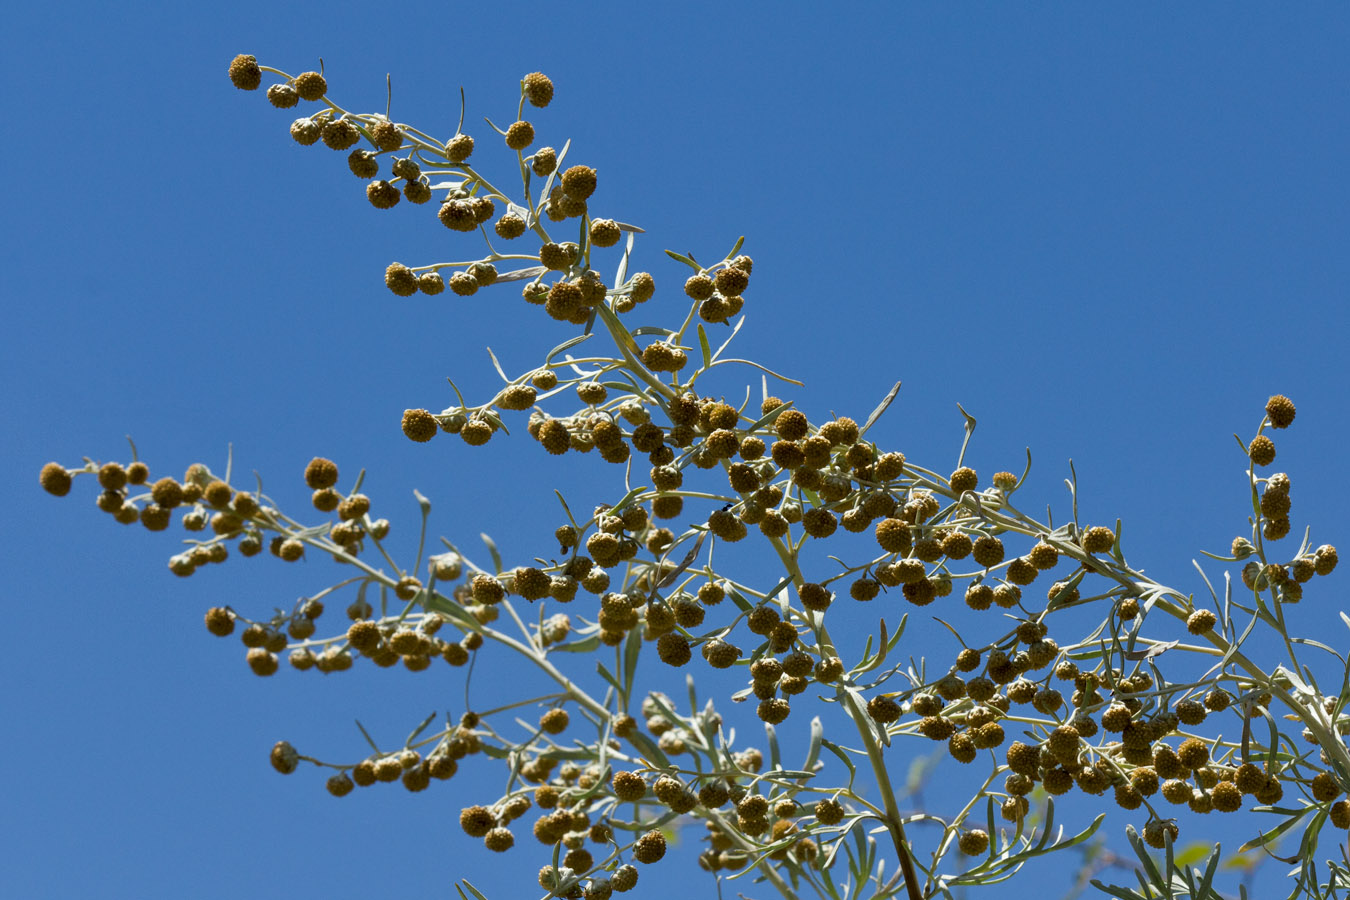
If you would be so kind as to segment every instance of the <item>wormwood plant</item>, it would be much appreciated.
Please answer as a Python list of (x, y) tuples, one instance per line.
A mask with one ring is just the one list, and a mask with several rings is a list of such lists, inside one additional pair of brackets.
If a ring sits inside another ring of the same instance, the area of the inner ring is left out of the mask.
[[(469, 755), (500, 762), (499, 798), (481, 797), (482, 779), (465, 792), (459, 826), (494, 852), (512, 851), (521, 832), (545, 895), (600, 900), (636, 887), (641, 869), (661, 861), (674, 826), (701, 819), (707, 832), (698, 864), (723, 879), (753, 879), (786, 897), (930, 897), (1011, 878), (1030, 858), (1087, 840), (1104, 816), (1068, 836), (1054, 825), (1054, 797), (1076, 790), (1137, 812), (1138, 889), (1095, 884), (1116, 897), (1210, 896), (1219, 853), (1195, 871), (1173, 861), (1172, 843), (1202, 815), (1244, 813), (1256, 847), (1284, 834), (1297, 839), (1291, 896), (1339, 896), (1350, 884), (1344, 841), (1319, 870), (1317, 846), (1327, 827), (1350, 828), (1346, 656), (1333, 646), (1288, 634), (1284, 611), (1338, 564), (1334, 547), (1291, 542), (1291, 477), (1267, 473), (1277, 454), (1270, 432), (1294, 423), (1294, 403), (1274, 395), (1244, 452), (1253, 514), (1227, 555), (1210, 555), (1226, 572), (1197, 596), (1153, 580), (1127, 558), (1120, 525), (1078, 523), (1041, 523), (1015, 503), (1027, 471), (981, 477), (959, 457), (953, 471), (925, 467), (867, 437), (896, 391), (864, 419), (815, 419), (767, 390), (770, 375), (786, 394), (794, 383), (764, 369), (762, 403), (734, 403), (699, 391), (711, 370), (750, 363), (727, 355), (751, 289), (753, 262), (736, 247), (710, 266), (678, 254), (688, 312), (672, 327), (633, 324), (658, 287), (653, 274), (629, 271), (638, 228), (612, 218), (598, 171), (538, 142), (525, 107), (546, 108), (555, 86), (537, 71), (522, 78), (515, 120), (477, 135), (506, 145), (519, 166), (519, 193), (492, 184), (471, 162), (478, 142), (462, 126), (444, 140), (380, 114), (351, 112), (332, 101), (322, 73), (287, 74), (241, 54), (228, 67), (236, 88), (260, 89), (277, 109), (317, 104), (289, 126), (295, 142), (340, 150), (375, 208), (430, 205), (442, 226), (464, 235), (460, 260), (387, 267), (384, 284), (397, 296), (519, 292), (522, 313), (552, 317), (565, 338), (527, 372), (507, 374), (495, 395), (403, 412), (402, 432), (419, 443), (451, 435), (475, 447), (502, 440), (513, 417), (546, 453), (614, 466), (614, 494), (587, 513), (561, 502), (555, 544), (510, 567), (491, 543), (478, 561), (452, 543), (428, 553), (425, 498), (417, 556), (397, 561), (384, 544), (392, 526), (332, 460), (314, 458), (303, 472), (313, 510), (288, 514), (275, 499), (196, 462), (181, 477), (155, 476), (143, 460), (44, 466), (41, 486), (62, 497), (79, 475), (98, 481), (97, 507), (119, 522), (164, 532), (176, 517), (189, 539), (168, 565), (180, 577), (230, 557), (327, 558), (340, 565), (335, 582), (280, 613), (213, 607), (204, 617), (211, 634), (240, 636), (252, 671), (268, 677), (282, 664), (326, 675), (368, 665), (470, 674), (479, 654), (515, 654), (555, 685), (548, 695), (421, 723), (399, 747), (377, 744), (363, 760), (330, 762), (277, 742), (270, 761), (281, 774), (316, 766), (335, 798), (386, 781), (417, 793), (454, 776)], [(830, 635), (839, 612), (879, 601), (963, 616), (959, 653), (900, 664), (904, 622), (850, 657)], [(918, 738), (939, 742), (970, 770), (968, 803), (939, 813), (903, 814), (896, 797), (893, 744)], [(768, 754), (734, 740), (715, 698), (700, 703), (695, 688), (731, 678), (762, 721)], [(663, 666), (728, 671), (688, 677), (689, 705), (638, 687), (652, 653)], [(718, 558), (719, 548), (747, 540), (781, 569), (774, 579), (741, 578)], [(817, 716), (795, 767), (786, 762), (775, 728), (808, 703)], [(1086, 609), (1100, 618), (1093, 628), (1062, 631)], [(592, 676), (574, 678), (575, 660), (594, 655)], [(525, 706), (545, 707), (535, 723), (515, 718)], [(729, 335), (714, 349), (710, 328), (730, 325)]]

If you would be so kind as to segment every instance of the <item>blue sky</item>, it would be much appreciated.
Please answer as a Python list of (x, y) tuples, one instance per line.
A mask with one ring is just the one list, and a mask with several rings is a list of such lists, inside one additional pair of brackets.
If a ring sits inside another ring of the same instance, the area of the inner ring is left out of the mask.
[[(278, 737), (333, 759), (364, 754), (354, 717), (393, 744), (431, 710), (463, 710), (462, 682), (449, 671), (250, 676), (238, 644), (206, 635), (200, 616), (213, 604), (266, 610), (327, 585), (328, 567), (239, 559), (181, 581), (166, 570), (177, 537), (118, 527), (96, 512), (88, 486), (57, 502), (35, 487), (46, 460), (126, 459), (129, 433), (155, 472), (178, 474), (192, 461), (262, 473), (273, 496), (304, 508), (303, 464), (316, 454), (368, 472), (365, 491), (411, 543), (417, 487), (435, 503), (433, 528), (467, 547), (485, 530), (516, 560), (542, 553), (558, 520), (554, 486), (585, 507), (617, 498), (609, 469), (589, 458), (546, 459), (519, 434), (477, 450), (448, 439), (413, 446), (397, 429), (403, 408), (450, 405), (446, 375), (473, 397), (497, 389), (485, 345), (518, 372), (570, 333), (526, 309), (510, 286), (471, 297), (393, 297), (380, 282), (385, 265), (449, 259), (445, 233), (426, 208), (371, 209), (341, 155), (289, 139), (291, 114), (230, 86), (224, 69), (236, 52), (295, 73), (325, 63), (332, 97), (352, 109), (382, 111), (389, 72), (395, 119), (451, 134), (462, 84), (488, 173), (510, 174), (481, 117), (511, 121), (517, 79), (538, 69), (555, 79), (557, 99), (533, 117), (541, 140), (598, 169), (605, 214), (645, 227), (636, 260), (661, 286), (643, 321), (678, 325), (680, 269), (662, 248), (717, 260), (741, 234), (756, 265), (738, 352), (807, 383), (790, 395), (815, 421), (833, 412), (862, 419), (897, 379), (905, 384), (874, 438), (941, 472), (954, 467), (962, 436), (958, 402), (980, 422), (966, 460), (984, 474), (1035, 459), (1027, 508), (1068, 509), (1062, 482), (1073, 459), (1086, 520), (1124, 523), (1128, 550), (1156, 578), (1195, 591), (1198, 550), (1222, 551), (1247, 525), (1244, 461), (1231, 435), (1250, 437), (1272, 392), (1298, 403), (1296, 426), (1278, 435), (1279, 467), (1293, 476), (1295, 535), (1346, 545), (1337, 523), (1350, 409), (1344, 352), (1350, 211), (1350, 15), (1343, 6), (991, 4), (706, 4), (246, 4), (23, 7), (7, 16), (4, 260), (3, 465), (19, 514), (4, 521), (13, 634), (1, 662), (11, 769), (0, 790), (4, 896), (222, 897), (444, 890), (466, 876), (497, 898), (530, 889), (542, 854), (522, 844), (503, 863), (457, 833), (457, 810), (489, 789), (458, 779), (419, 796), (374, 788), (336, 802), (309, 771), (283, 780), (266, 763)], [(1295, 628), (1338, 634), (1342, 590), (1327, 579), (1294, 614)], [(726, 374), (716, 388), (739, 400), (757, 375)], [(1182, 841), (1208, 836), (1215, 822), (1190, 819)], [(673, 884), (648, 877), (645, 897), (675, 896)], [(480, 684), (479, 706), (502, 700)]]

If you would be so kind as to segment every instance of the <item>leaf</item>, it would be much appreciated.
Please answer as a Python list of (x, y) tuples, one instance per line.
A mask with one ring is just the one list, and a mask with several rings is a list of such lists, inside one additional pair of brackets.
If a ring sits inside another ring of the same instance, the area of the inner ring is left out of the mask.
[(752, 361), (738, 358), (728, 358), (718, 360), (716, 364), (733, 364), (738, 363), (748, 365), (774, 377), (779, 380), (799, 387), (803, 387), (804, 383), (780, 374), (766, 367)]
[(493, 560), (495, 568), (494, 574), (500, 575), (503, 569), (503, 565), (501, 556), (495, 543), (486, 533), (480, 533), (480, 537), (486, 546)]
[(548, 271), (544, 266), (535, 266), (507, 272), (499, 274), (494, 283), (533, 279), (538, 277)]
[(829, 740), (822, 737), (821, 741), (821, 745), (840, 759), (848, 770), (850, 775), (847, 787), (851, 792), (857, 772), (855, 764), (853, 762), (840, 746)]
[(598, 633), (570, 642), (552, 645), (546, 649), (553, 651), (580, 653), (588, 653), (594, 651), (600, 644), (600, 638)]
[(859, 432), (860, 440), (882, 415), (894, 400), (900, 390), (902, 382), (897, 381), (888, 393), (868, 417)]
[(1133, 661), (1147, 660), (1156, 657), (1180, 644), (1180, 640), (1175, 640), (1168, 642), (1156, 643), (1144, 650), (1125, 653), (1123, 658)]
[(437, 712), (433, 711), (430, 715), (419, 724), (410, 734), (405, 742), (405, 746), (410, 746), (416, 739), (430, 724), (437, 716)]
[(1247, 842), (1239, 848), (1239, 853), (1264, 847), (1274, 841), (1294, 826), (1303, 816), (1304, 812), (1312, 811), (1316, 807), (1307, 807), (1304, 811), (1290, 817), (1269, 831), (1260, 833), (1258, 837)]
[(462, 880), (464, 885), (473, 895), (476, 900), (487, 900), (489, 899), (466, 879)]
[(701, 266), (689, 257), (667, 249), (665, 253), (672, 258), (689, 266), (696, 271), (701, 271)]
[(502, 380), (509, 383), (511, 379), (508, 378), (504, 372), (497, 358), (490, 347), (485, 347), (486, 350), (491, 360), (494, 367)]
[(661, 580), (657, 588), (663, 588), (671, 584), (681, 576), (697, 558), (708, 532), (700, 532), (693, 548), (689, 551), (678, 566)]
[(817, 716), (812, 718), (810, 725), (810, 739), (807, 756), (801, 768), (808, 772), (814, 772), (818, 761), (823, 739), (823, 728), (821, 719)]
[(374, 740), (359, 720), (355, 720), (358, 728), (361, 732), (368, 743), (377, 754), (381, 752)]
[(555, 356), (580, 344), (591, 338), (590, 334), (576, 336), (556, 346), (546, 354), (546, 363), (551, 361)]
[(1174, 853), (1174, 864), (1178, 867), (1183, 867), (1188, 866), (1196, 862), (1205, 857), (1206, 851), (1210, 849), (1210, 845), (1199, 842), (1192, 842), (1186, 846), (1186, 848), (1179, 853)]
[[(723, 353), (738, 333), (746, 321), (746, 316), (741, 316), (732, 328), (731, 332), (724, 341), (720, 344), (718, 349), (712, 355), (712, 359), (719, 359)], [(781, 405), (774, 413), (781, 412), (782, 408)]]
[(968, 446), (969, 441), (973, 434), (976, 427), (976, 419), (965, 411), (963, 407), (958, 403), (958, 408), (965, 420), (964, 431), (964, 437), (957, 464), (959, 468), (963, 464), (964, 456)]
[(625, 640), (623, 659), (623, 681), (624, 685), (623, 694), (627, 697), (631, 697), (635, 673), (641, 648), (641, 637), (639, 629), (632, 629)]
[(712, 363), (712, 354), (704, 326), (700, 323), (697, 327), (697, 332), (703, 360), (703, 367), (706, 368)]
[(611, 672), (601, 663), (597, 662), (597, 671), (615, 690), (620, 696), (621, 701), (626, 700), (626, 696), (623, 687)]

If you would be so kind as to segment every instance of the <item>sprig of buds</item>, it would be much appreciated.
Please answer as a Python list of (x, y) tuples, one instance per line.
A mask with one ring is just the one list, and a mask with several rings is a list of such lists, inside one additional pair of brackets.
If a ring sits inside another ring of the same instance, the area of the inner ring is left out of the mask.
[[(1204, 605), (1128, 563), (1119, 525), (1088, 524), (1072, 521), (1042, 524), (1014, 503), (1028, 471), (981, 476), (963, 461), (930, 469), (867, 437), (896, 392), (865, 418), (814, 419), (766, 387), (799, 383), (726, 353), (739, 328), (754, 265), (739, 243), (707, 267), (684, 254), (683, 321), (630, 328), (626, 321), (657, 292), (653, 275), (628, 270), (640, 228), (591, 213), (606, 198), (595, 168), (565, 164), (569, 146), (532, 148), (541, 128), (522, 115), (551, 102), (554, 83), (537, 71), (522, 78), (514, 121), (495, 131), (519, 164), (521, 192), (509, 197), (469, 164), (476, 141), (460, 127), (442, 140), (379, 113), (353, 113), (332, 102), (322, 73), (291, 76), (240, 55), (228, 72), (239, 89), (266, 89), (273, 106), (322, 105), (289, 126), (295, 141), (343, 150), (376, 209), (439, 199), (438, 222), (484, 242), (457, 261), (385, 268), (385, 285), (398, 296), (472, 295), (512, 282), (568, 335), (528, 370), (511, 376), (492, 358), (503, 385), (492, 396), (402, 412), (403, 434), (421, 444), (446, 431), (474, 447), (488, 444), (517, 414), (546, 454), (592, 454), (625, 470), (621, 490), (586, 517), (563, 505), (554, 545), (510, 568), (490, 543), (491, 564), (478, 564), (453, 543), (401, 566), (381, 543), (391, 529), (356, 482), (341, 491), (337, 464), (318, 457), (303, 472), (319, 522), (303, 524), (267, 495), (241, 490), (200, 463), (154, 482), (144, 462), (44, 466), (41, 486), (62, 497), (83, 474), (99, 481), (98, 507), (119, 521), (165, 531), (178, 508), (189, 546), (168, 563), (182, 577), (231, 556), (327, 557), (354, 573), (290, 607), (252, 620), (226, 607), (205, 614), (209, 632), (240, 635), (252, 671), (272, 676), (284, 652), (293, 669), (335, 674), (368, 663), (423, 671), (442, 660), (471, 678), (473, 657), (489, 647), (518, 654), (553, 681), (557, 692), (421, 725), (403, 742), (351, 763), (325, 763), (281, 742), (272, 749), (272, 766), (288, 774), (304, 762), (332, 771), (325, 785), (336, 797), (383, 780), (419, 793), (476, 754), (505, 764), (502, 793), (464, 807), (459, 826), (497, 853), (515, 847), (513, 824), (537, 806), (532, 832), (543, 848), (539, 885), (555, 896), (598, 898), (634, 887), (640, 869), (664, 858), (671, 823), (700, 818), (709, 832), (699, 865), (723, 878), (750, 869), (789, 898), (839, 865), (883, 895), (931, 896), (956, 886), (997, 882), (1043, 851), (1083, 841), (1101, 822), (1053, 845), (1031, 822), (1034, 790), (1055, 797), (1076, 790), (1143, 813), (1142, 842), (1163, 849), (1179, 838), (1183, 815), (1238, 812), (1250, 796), (1275, 827), (1253, 824), (1254, 846), (1293, 826), (1350, 828), (1346, 697), (1323, 689), (1283, 613), (1339, 561), (1332, 545), (1276, 551), (1292, 530), (1290, 476), (1260, 473), (1276, 459), (1271, 431), (1293, 424), (1295, 404), (1276, 394), (1244, 453), (1253, 515), (1221, 563), (1236, 567), (1246, 591)], [(945, 745), (949, 757), (974, 771), (970, 803), (946, 815), (921, 867), (891, 784), (892, 742), (920, 736)], [(862, 658), (844, 659), (828, 629), (841, 603), (941, 606), (971, 624), (949, 656), (935, 650), (917, 665), (885, 664), (904, 636), (883, 627)], [(650, 646), (663, 666), (733, 670), (744, 679), (731, 701), (753, 701), (774, 750), (769, 766), (755, 748), (733, 748), (715, 699), (680, 709), (662, 694), (638, 690), (639, 660)], [(774, 728), (816, 695), (858, 736), (854, 752), (829, 739), (817, 719), (797, 769), (783, 764)], [(900, 866), (897, 882), (839, 852), (855, 825), (881, 822)], [(699, 379), (722, 365), (750, 365), (764, 372), (759, 406), (699, 393)], [(774, 584), (738, 580), (714, 561), (714, 550), (750, 539), (783, 567)], [(555, 660), (617, 648), (592, 690), (563, 672)], [(869, 801), (821, 753), (868, 765), (880, 796)], [(1093, 604), (1103, 614), (1095, 630), (1065, 633), (1060, 612)], [(1254, 629), (1275, 635), (1288, 660), (1254, 659)], [(322, 636), (325, 601), (348, 596), (347, 621)], [(1296, 753), (1280, 722), (1295, 722), (1312, 749)], [(594, 268), (611, 248), (617, 257), (612, 288)], [(1311, 852), (1299, 861), (1307, 894), (1318, 885)], [(554, 240), (549, 228), (576, 219), (577, 241)], [(530, 235), (522, 252), (499, 253), (492, 244)], [(736, 322), (715, 351), (706, 328)], [(571, 355), (596, 329), (610, 344)], [(826, 566), (814, 548), (826, 540), (842, 547)], [(1170, 663), (1190, 658), (1210, 666), (1199, 675)], [(544, 706), (536, 720), (514, 718), (523, 706)], [(843, 534), (872, 535), (865, 552)], [(424, 535), (430, 503), (418, 495)], [(990, 828), (995, 805), (1007, 828)]]

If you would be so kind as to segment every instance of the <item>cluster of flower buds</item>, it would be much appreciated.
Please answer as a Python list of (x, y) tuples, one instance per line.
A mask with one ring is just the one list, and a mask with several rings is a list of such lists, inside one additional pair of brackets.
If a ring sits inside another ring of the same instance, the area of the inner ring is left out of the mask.
[[(488, 444), (508, 413), (526, 413), (528, 434), (550, 455), (591, 454), (626, 469), (624, 498), (556, 528), (557, 551), (518, 566), (479, 567), (454, 548), (389, 573), (368, 561), (390, 529), (357, 483), (341, 491), (337, 464), (315, 457), (303, 471), (312, 507), (329, 519), (303, 527), (266, 497), (239, 490), (201, 464), (155, 481), (144, 462), (43, 466), (40, 483), (63, 497), (78, 474), (96, 476), (99, 508), (120, 521), (165, 531), (177, 508), (191, 545), (168, 562), (177, 575), (267, 548), (283, 561), (324, 554), (356, 575), (267, 618), (250, 619), (232, 608), (211, 608), (204, 623), (217, 636), (239, 633), (252, 671), (271, 676), (284, 652), (295, 670), (343, 671), (360, 660), (422, 672), (439, 659), (461, 668), (489, 638), (521, 654), (560, 684), (527, 738), (513, 744), (471, 714), (437, 734), (347, 766), (320, 763), (281, 741), (270, 753), (274, 768), (289, 774), (303, 761), (336, 769), (326, 786), (336, 797), (383, 780), (416, 792), (456, 774), (459, 759), (484, 749), (513, 761), (507, 791), (495, 802), (462, 809), (460, 827), (498, 853), (516, 845), (512, 824), (538, 807), (532, 833), (552, 857), (538, 881), (555, 896), (603, 899), (634, 887), (640, 865), (663, 859), (667, 838), (656, 824), (669, 814), (700, 816), (709, 832), (700, 863), (708, 871), (822, 865), (864, 811), (847, 789), (822, 789), (809, 780), (761, 778), (758, 750), (731, 751), (714, 707), (681, 716), (662, 695), (647, 695), (638, 720), (613, 674), (603, 704), (551, 665), (550, 653), (649, 645), (668, 667), (685, 667), (699, 654), (712, 670), (744, 669), (742, 691), (767, 727), (786, 721), (801, 694), (825, 692), (881, 758), (877, 738), (914, 734), (945, 743), (952, 759), (967, 765), (984, 755), (1004, 781), (986, 790), (1010, 822), (1027, 818), (1033, 792), (1107, 794), (1124, 809), (1148, 808), (1143, 840), (1159, 848), (1179, 835), (1177, 821), (1159, 811), (1155, 796), (1197, 814), (1238, 811), (1247, 796), (1270, 807), (1295, 788), (1336, 827), (1350, 827), (1339, 735), (1350, 728), (1338, 697), (1296, 697), (1239, 654), (1233, 623), (1128, 566), (1117, 527), (1040, 524), (1013, 505), (1022, 478), (1003, 470), (985, 481), (961, 457), (946, 477), (874, 444), (866, 434), (885, 404), (862, 425), (845, 415), (814, 422), (789, 401), (766, 396), (757, 409), (694, 391), (694, 378), (717, 363), (699, 323), (724, 323), (741, 312), (754, 263), (739, 246), (710, 267), (671, 253), (695, 272), (685, 280), (686, 322), (678, 329), (628, 329), (618, 319), (655, 295), (650, 273), (625, 274), (636, 227), (591, 215), (599, 184), (596, 171), (541, 145), (523, 108), (548, 106), (554, 84), (537, 71), (522, 78), (516, 121), (496, 130), (520, 165), (523, 195), (513, 201), (468, 164), (475, 139), (459, 131), (442, 142), (385, 115), (349, 113), (330, 101), (321, 72), (289, 76), (240, 55), (229, 66), (233, 84), (252, 91), (273, 73), (267, 97), (279, 109), (317, 101), (323, 108), (290, 126), (295, 141), (343, 150), (375, 208), (426, 203), (443, 190), (436, 218), (450, 230), (484, 237), (483, 257), (417, 267), (388, 265), (384, 281), (393, 293), (469, 296), (499, 283), (523, 281), (523, 299), (562, 323), (603, 326), (615, 343), (613, 358), (557, 361), (561, 348), (478, 406), (405, 410), (401, 430), (419, 444), (447, 431), (473, 446)], [(846, 664), (828, 634), (837, 597), (857, 603), (936, 604), (1005, 612), (1012, 629), (989, 640), (965, 640), (944, 672), (930, 663), (901, 690), (896, 668), (876, 679), (881, 655)], [(1292, 424), (1295, 405), (1277, 394), (1246, 453), (1254, 506), (1251, 537), (1234, 540), (1231, 557), (1260, 614), (1303, 598), (1304, 586), (1338, 564), (1335, 547), (1302, 548), (1287, 562), (1271, 561), (1267, 547), (1292, 531), (1289, 475), (1256, 475), (1275, 460), (1275, 443), (1263, 432)], [(704, 547), (743, 542), (754, 529), (790, 575), (773, 591), (738, 582), (697, 561)], [(1294, 759), (1249, 740), (1248, 719), (1273, 716), (1277, 704), (1322, 751)], [(1169, 683), (1157, 663), (1161, 653), (1210, 650), (1225, 653), (1223, 665), (1202, 683)], [(824, 572), (802, 550), (844, 534), (870, 535), (863, 558)], [(1051, 616), (1095, 602), (1106, 611), (1101, 627), (1081, 642), (1050, 636)], [(964, 813), (944, 841), (970, 857), (990, 852), (993, 835), (965, 824)], [(335, 634), (317, 635), (329, 594), (355, 584), (356, 594)], [(1218, 714), (1239, 716), (1244, 740), (1207, 739), (1192, 729)], [(630, 235), (614, 288), (594, 269), (599, 251), (618, 244)], [(538, 239), (538, 250), (501, 255), (488, 242), (488, 223), (502, 240)], [(573, 605), (566, 614), (549, 607), (526, 627), (512, 600)], [(579, 242), (554, 241), (548, 224), (581, 219)], [(491, 628), (507, 609), (526, 639)], [(631, 487), (634, 455), (645, 456), (646, 483)], [(576, 404), (552, 414), (543, 407), (566, 393)], [(562, 747), (583, 720), (596, 734)], [(690, 327), (698, 328), (700, 354), (684, 342)]]

